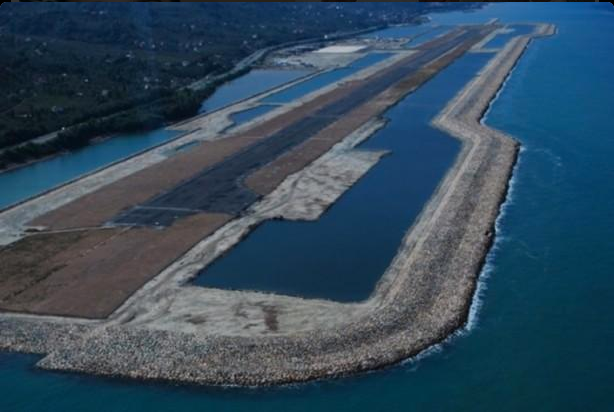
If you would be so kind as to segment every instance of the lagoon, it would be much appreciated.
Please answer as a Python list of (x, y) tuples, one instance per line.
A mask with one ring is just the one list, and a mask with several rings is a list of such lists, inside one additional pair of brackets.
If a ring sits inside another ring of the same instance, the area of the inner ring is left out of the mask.
[(397, 251), (403, 236), (432, 194), (459, 151), (460, 142), (431, 127), (429, 122), (446, 104), (486, 63), (493, 56), (489, 54), (473, 54), (464, 56), (414, 93), (409, 95), (384, 114), (389, 123), (358, 148), (364, 150), (389, 150), (391, 155), (386, 156), (349, 190), (316, 222), (271, 221), (261, 225), (228, 253), (213, 263), (196, 278), (195, 283), (202, 286), (231, 289), (252, 290), (287, 294), (311, 298), (321, 298), (347, 302), (367, 299)]

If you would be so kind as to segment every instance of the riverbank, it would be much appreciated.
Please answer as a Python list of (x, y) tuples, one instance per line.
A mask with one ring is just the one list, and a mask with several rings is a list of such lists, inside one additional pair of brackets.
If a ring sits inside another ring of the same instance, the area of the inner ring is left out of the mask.
[[(370, 301), (372, 306), (349, 322), (333, 327), (277, 336), (223, 336), (150, 329), (134, 325), (130, 328), (121, 327), (131, 319), (126, 318), (97, 329), (77, 342), (54, 352), (41, 361), (40, 366), (55, 369), (199, 383), (258, 385), (299, 381), (339, 375), (385, 366), (410, 356), (443, 339), (464, 322), (475, 284), (475, 278), (492, 239), (492, 226), (504, 194), (517, 149), (516, 144), (506, 136), (487, 128), (475, 129), (483, 111), (528, 42), (528, 38), (521, 38), (502, 51), (490, 65), (450, 103), (438, 121), (442, 125), (456, 124), (459, 138), (464, 142), (463, 153), (418, 222), (408, 234), (401, 249)], [(151, 344), (136, 351), (128, 349), (146, 340)], [(473, 122), (470, 128), (463, 122)]]

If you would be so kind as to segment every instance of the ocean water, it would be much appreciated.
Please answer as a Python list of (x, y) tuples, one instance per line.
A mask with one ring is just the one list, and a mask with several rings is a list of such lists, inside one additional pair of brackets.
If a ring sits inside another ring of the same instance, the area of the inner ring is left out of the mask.
[(261, 225), (228, 253), (203, 270), (194, 282), (202, 286), (229, 289), (254, 290), (287, 294), (312, 298), (323, 298), (346, 302), (367, 299), (399, 248), (403, 236), (434, 191), (460, 150), (460, 142), (430, 126), (431, 119), (444, 108), (447, 103), (487, 62), (493, 54), (466, 54), (444, 72), (388, 110), (384, 115), (389, 120), (388, 124), (360, 146), (359, 149), (389, 150), (390, 154), (384, 157), (337, 201), (320, 219), (310, 222), (268, 221)]
[(44, 372), (32, 368), (37, 356), (0, 354), (0, 411), (168, 411), (392, 411), (609, 411), (614, 403), (612, 387), (614, 324), (614, 235), (614, 165), (611, 160), (614, 149), (612, 115), (614, 90), (611, 74), (614, 68), (613, 40), (614, 14), (610, 4), (582, 3), (525, 4), (496, 4), (476, 13), (451, 13), (434, 17), (448, 22), (483, 21), (496, 15), (510, 22), (543, 20), (557, 23), (560, 32), (553, 38), (532, 42), (490, 111), (485, 122), (516, 135), (523, 146), (509, 196), (497, 225), (497, 239), (483, 274), (480, 298), (468, 330), (422, 357), (395, 367), (350, 378), (268, 389), (199, 388), (98, 378), (74, 374)]

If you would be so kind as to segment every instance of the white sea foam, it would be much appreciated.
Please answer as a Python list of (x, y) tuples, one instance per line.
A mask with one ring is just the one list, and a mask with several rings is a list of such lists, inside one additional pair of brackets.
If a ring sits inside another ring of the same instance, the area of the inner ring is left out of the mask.
[(495, 221), (495, 236), (493, 244), (485, 259), (485, 263), (478, 277), (476, 289), (470, 308), (468, 318), (465, 327), (461, 330), (468, 332), (476, 328), (478, 324), (479, 314), (483, 304), (483, 297), (487, 288), (487, 281), (490, 277), (494, 269), (494, 260), (499, 249), (502, 243), (507, 240), (506, 236), (503, 234), (502, 221), (505, 217), (509, 208), (514, 202), (517, 179), (517, 170), (521, 161), (523, 151), (521, 147), (518, 160), (514, 166), (505, 200), (500, 206), (499, 213)]
[(464, 326), (453, 333), (443, 341), (427, 348), (416, 355), (403, 361), (401, 364), (405, 366), (413, 366), (408, 370), (412, 371), (416, 370), (420, 361), (425, 358), (443, 351), (445, 346), (450, 344), (456, 339), (466, 335), (477, 328), (480, 311), (483, 305), (483, 298), (487, 289), (487, 282), (491, 275), (494, 269), (494, 261), (497, 253), (501, 245), (507, 239), (502, 233), (501, 221), (506, 216), (508, 208), (513, 202), (516, 183), (517, 179), (516, 174), (523, 150), (521, 147), (518, 161), (514, 167), (510, 181), (506, 198), (500, 207), (499, 213), (495, 222), (495, 238), (493, 244), (486, 257), (484, 266), (478, 276), (477, 283), (470, 307), (467, 320)]
[[(521, 146), (519, 152), (517, 161), (513, 169), (508, 188), (504, 202), (500, 205), (499, 212), (494, 224), (495, 236), (493, 243), (486, 257), (485, 262), (477, 280), (476, 289), (473, 296), (470, 307), (467, 320), (464, 326), (453, 333), (440, 343), (430, 346), (416, 355), (402, 362), (403, 365), (416, 365), (410, 369), (412, 371), (416, 369), (419, 362), (423, 359), (434, 354), (442, 352), (445, 346), (450, 344), (456, 339), (466, 335), (477, 328), (480, 311), (483, 305), (483, 298), (487, 289), (487, 282), (491, 275), (494, 269), (494, 261), (497, 253), (500, 247), (507, 239), (502, 229), (502, 221), (505, 217), (508, 209), (514, 202), (514, 196), (517, 179), (517, 170), (522, 160), (523, 154), (526, 150), (526, 146)], [(504, 89), (509, 79), (516, 67), (514, 66), (489, 104), (488, 107), (480, 121), (481, 125), (485, 122), (493, 104)]]
[(554, 166), (556, 168), (561, 168), (563, 165), (562, 157), (561, 156), (556, 154), (552, 149), (548, 148), (539, 148), (541, 149), (537, 149), (531, 150), (535, 153), (543, 154)]

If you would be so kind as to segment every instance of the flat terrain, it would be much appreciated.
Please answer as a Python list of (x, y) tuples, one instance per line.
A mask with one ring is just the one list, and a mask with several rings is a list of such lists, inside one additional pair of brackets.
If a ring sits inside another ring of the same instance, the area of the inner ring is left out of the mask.
[(184, 218), (175, 225), (172, 231), (165, 232), (150, 228), (117, 228), (85, 230), (50, 233), (31, 236), (0, 250), (0, 259), (3, 263), (2, 274), (0, 278), (0, 298), (2, 309), (17, 312), (49, 314), (93, 318), (105, 318), (148, 280), (183, 254), (196, 242), (212, 233), (230, 219), (229, 215), (204, 213)]
[[(533, 37), (552, 35), (554, 26), (539, 24), (532, 34), (515, 37), (455, 96), (433, 121), (434, 125), (462, 141), (462, 151), (413, 226), (409, 228), (397, 253), (369, 299), (350, 304), (244, 291), (227, 291), (188, 286), (188, 281), (205, 266), (233, 247), (256, 226), (271, 218), (314, 220), (385, 154), (354, 149), (383, 123), (376, 116), (467, 51), (484, 52), (479, 45), (498, 25), (459, 29), (422, 46), (414, 55), (398, 54), (398, 58), (344, 82), (340, 87), (330, 87), (239, 131), (258, 145), (280, 130), (355, 91), (417, 58), (472, 31), (476, 33), (414, 71), (410, 71), (360, 106), (303, 141), (293, 145), (268, 164), (236, 175), (263, 198), (235, 215), (204, 211), (168, 220), (169, 225), (109, 225), (119, 215), (198, 179), (205, 170), (184, 169), (185, 177), (163, 183), (165, 187), (148, 188), (153, 194), (118, 209), (116, 199), (105, 212), (89, 219), (100, 219), (95, 226), (45, 231), (34, 234), (20, 232), (15, 226), (37, 218), (61, 225), (60, 216), (44, 213), (72, 205), (56, 198), (65, 193), (75, 203), (97, 192), (75, 189), (74, 184), (89, 185), (89, 177), (0, 214), (4, 221), (3, 240), (23, 237), (2, 249), (2, 261), (9, 269), (3, 275), (1, 296), (14, 310), (50, 314), (112, 313), (104, 320), (0, 314), (0, 348), (46, 354), (37, 366), (49, 369), (203, 384), (263, 385), (321, 379), (383, 367), (415, 355), (446, 338), (465, 323), (481, 266), (493, 239), (494, 227), (519, 149), (513, 138), (479, 123), (480, 118)], [(117, 285), (101, 280), (115, 270), (123, 270), (129, 268), (121, 278), (128, 298), (115, 309), (107, 296), (118, 292)], [(145, 154), (137, 158), (151, 166), (134, 169), (130, 160), (124, 163), (129, 170), (164, 170), (166, 162), (179, 158), (180, 154), (162, 161)], [(135, 174), (109, 181), (100, 191), (116, 186), (118, 197), (136, 194), (140, 188), (122, 185)], [(334, 146), (323, 133), (337, 127), (345, 133)], [(133, 274), (141, 260), (155, 270), (141, 278)], [(250, 148), (251, 144), (206, 167), (211, 170)], [(77, 292), (83, 295), (76, 308), (68, 304)], [(215, 139), (186, 152), (196, 155)], [(6, 279), (20, 273), (29, 274), (15, 283)], [(187, 253), (172, 249), (192, 243)], [(205, 124), (207, 118), (196, 118), (192, 124)], [(39, 300), (49, 305), (37, 309)]]
[[(138, 289), (201, 240), (241, 213), (264, 195), (270, 193), (289, 175), (302, 169), (363, 124), (372, 119), (457, 57), (491, 31), (492, 26), (471, 26), (458, 29), (421, 47), (419, 51), (367, 76), (341, 85), (280, 115), (231, 136), (207, 142), (119, 180), (33, 220), (30, 224), (48, 232), (27, 237), (0, 250), (4, 268), (0, 280), (0, 308), (13, 311), (93, 318), (105, 318)], [(64, 245), (61, 250), (32, 246), (36, 244), (57, 243)], [(16, 291), (11, 280), (17, 272), (22, 275), (21, 285)], [(31, 257), (24, 261), (24, 253)]]

